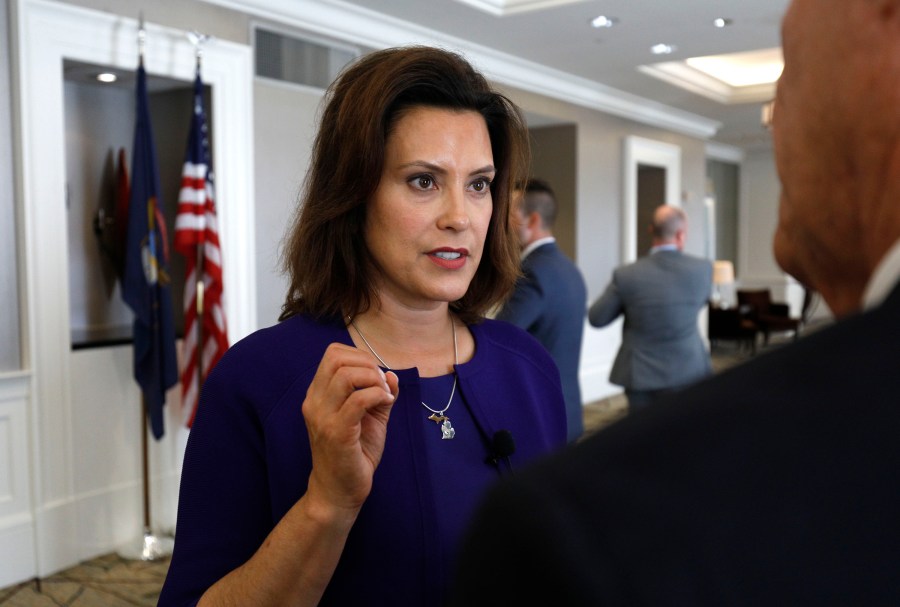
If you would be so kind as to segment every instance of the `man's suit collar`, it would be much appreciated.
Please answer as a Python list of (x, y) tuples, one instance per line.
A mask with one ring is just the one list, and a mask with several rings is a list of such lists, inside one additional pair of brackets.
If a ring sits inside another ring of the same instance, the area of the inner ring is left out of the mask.
[(534, 251), (542, 246), (555, 243), (555, 237), (551, 236), (535, 240), (524, 248), (520, 259), (523, 261), (529, 255)]
[(680, 252), (677, 245), (673, 243), (668, 244), (664, 244), (653, 246), (650, 250), (649, 254), (654, 254), (660, 252)]

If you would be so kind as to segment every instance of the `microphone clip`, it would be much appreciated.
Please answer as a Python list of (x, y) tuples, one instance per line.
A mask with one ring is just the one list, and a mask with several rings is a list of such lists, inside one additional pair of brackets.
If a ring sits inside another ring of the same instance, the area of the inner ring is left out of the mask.
[(507, 467), (511, 472), (512, 468), (508, 457), (515, 453), (515, 442), (512, 433), (508, 430), (499, 430), (493, 434), (489, 450), (489, 454), (485, 462), (488, 464), (499, 467), (499, 463), (501, 460), (505, 461)]

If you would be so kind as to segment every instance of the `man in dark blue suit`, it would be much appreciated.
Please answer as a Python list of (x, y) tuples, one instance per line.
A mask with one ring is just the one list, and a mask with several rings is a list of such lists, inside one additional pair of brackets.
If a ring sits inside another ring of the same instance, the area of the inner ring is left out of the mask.
[(527, 330), (546, 347), (559, 368), (565, 400), (567, 414), (568, 440), (573, 441), (580, 437), (583, 431), (583, 413), (578, 374), (587, 296), (585, 282), (578, 268), (558, 247), (552, 232), (558, 210), (558, 205), (554, 192), (546, 182), (532, 178), (526, 185), (524, 192), (513, 206), (511, 219), (518, 225), (522, 247), (522, 277), (518, 282), (514, 293), (496, 317), (508, 321)]
[(900, 215), (900, 0), (792, 0), (782, 25), (785, 68), (779, 81), (772, 120), (775, 157), (782, 190), (773, 250), (780, 266), (808, 287), (820, 292), (837, 319), (835, 323), (661, 400), (676, 406), (651, 407), (610, 426), (569, 449), (497, 486), (477, 516), (460, 554), (455, 605), (540, 604), (579, 605), (900, 605)]

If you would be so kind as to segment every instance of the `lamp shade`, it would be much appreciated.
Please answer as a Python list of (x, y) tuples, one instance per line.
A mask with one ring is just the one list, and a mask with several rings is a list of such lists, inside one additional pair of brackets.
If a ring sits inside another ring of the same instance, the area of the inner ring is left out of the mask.
[(734, 270), (732, 261), (722, 260), (716, 260), (713, 265), (713, 283), (717, 285), (726, 284), (730, 284), (734, 282)]

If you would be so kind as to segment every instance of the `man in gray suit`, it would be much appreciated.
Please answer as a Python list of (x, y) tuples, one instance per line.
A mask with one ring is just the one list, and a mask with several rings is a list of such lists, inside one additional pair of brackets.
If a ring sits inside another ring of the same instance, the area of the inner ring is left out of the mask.
[(515, 201), (511, 210), (512, 221), (517, 225), (522, 248), (522, 277), (517, 283), (514, 293), (497, 315), (498, 319), (505, 320), (525, 329), (540, 341), (552, 356), (559, 370), (565, 399), (567, 418), (567, 437), (570, 442), (578, 439), (583, 433), (583, 408), (578, 376), (584, 324), (584, 308), (587, 297), (585, 282), (578, 268), (556, 245), (553, 229), (558, 210), (558, 204), (552, 188), (544, 180), (530, 179), (525, 188), (524, 194)]
[(624, 314), (622, 342), (610, 375), (611, 382), (624, 387), (630, 410), (646, 406), (662, 393), (682, 387), (711, 374), (711, 365), (708, 351), (698, 329), (698, 314), (707, 303), (711, 290), (712, 266), (709, 261), (682, 253), (687, 225), (685, 213), (678, 207), (663, 205), (655, 209), (651, 229), (653, 244), (649, 255), (614, 271), (612, 280), (601, 297), (590, 306), (588, 317), (592, 327), (603, 327), (614, 321), (619, 315)]

